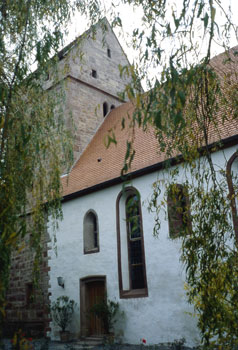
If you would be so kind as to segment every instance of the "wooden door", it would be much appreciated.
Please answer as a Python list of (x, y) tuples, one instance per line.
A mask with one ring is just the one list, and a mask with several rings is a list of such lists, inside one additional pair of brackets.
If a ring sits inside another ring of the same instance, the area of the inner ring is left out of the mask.
[[(105, 285), (104, 281), (95, 281), (88, 283), (87, 288), (88, 306), (89, 310), (96, 304), (102, 301), (105, 297)], [(101, 335), (105, 333), (103, 324), (102, 320), (97, 317), (91, 313), (90, 312), (89, 323), (89, 329), (90, 335)]]

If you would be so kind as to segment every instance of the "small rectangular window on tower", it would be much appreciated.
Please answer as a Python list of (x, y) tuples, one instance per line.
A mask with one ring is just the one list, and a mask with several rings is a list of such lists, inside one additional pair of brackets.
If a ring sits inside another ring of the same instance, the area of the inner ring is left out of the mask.
[(111, 51), (109, 47), (107, 50), (107, 55), (110, 59), (111, 57)]
[(92, 68), (92, 73), (91, 73), (93, 78), (97, 78), (97, 71), (93, 69)]

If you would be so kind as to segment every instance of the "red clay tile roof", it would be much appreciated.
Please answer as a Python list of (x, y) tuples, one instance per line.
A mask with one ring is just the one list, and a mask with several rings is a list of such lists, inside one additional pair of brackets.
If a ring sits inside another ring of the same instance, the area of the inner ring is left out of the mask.
[[(121, 130), (121, 119), (128, 114), (133, 112), (133, 107), (131, 103), (126, 103), (117, 108), (112, 110), (107, 116), (91, 141), (73, 168), (68, 177), (63, 177), (62, 180), (64, 196), (112, 179), (116, 177), (120, 176), (121, 170), (123, 166), (124, 158), (126, 151), (126, 142), (132, 129), (127, 129)], [(162, 160), (164, 157), (157, 154), (157, 142), (152, 132), (145, 133), (140, 129), (136, 128), (135, 142), (134, 146), (136, 150), (136, 155), (132, 164), (131, 171), (137, 170), (156, 163)], [(112, 128), (116, 136), (117, 145), (113, 144), (107, 149), (105, 145), (105, 139)]]
[[(128, 115), (132, 115), (133, 111), (133, 106), (130, 101), (113, 110), (109, 113), (85, 150), (71, 171), (69, 175), (62, 178), (63, 196), (66, 196), (116, 178), (120, 176), (124, 161), (124, 157), (126, 152), (126, 141), (131, 137), (132, 129), (126, 128), (122, 130), (121, 123), (123, 117), (127, 118)], [(131, 172), (156, 164), (165, 160), (165, 154), (158, 151), (158, 143), (151, 126), (147, 132), (143, 132), (141, 128), (135, 127), (134, 148), (136, 152), (130, 171)], [(225, 123), (219, 130), (219, 136), (213, 131), (210, 132), (210, 137), (209, 141), (213, 142), (218, 140), (218, 138), (224, 139), (238, 134), (237, 119)], [(219, 55), (212, 60), (215, 65), (222, 72), (229, 70), (231, 69), (223, 65), (224, 55)], [(108, 150), (105, 146), (105, 140), (110, 130), (114, 131), (118, 145), (111, 144)], [(237, 70), (238, 59), (237, 58), (236, 69)], [(234, 68), (232, 62), (232, 70)]]

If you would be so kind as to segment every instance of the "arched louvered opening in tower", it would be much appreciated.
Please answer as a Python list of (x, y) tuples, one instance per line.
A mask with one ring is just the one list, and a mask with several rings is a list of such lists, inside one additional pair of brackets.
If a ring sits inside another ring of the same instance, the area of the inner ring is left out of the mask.
[(103, 116), (105, 117), (107, 115), (108, 111), (108, 106), (107, 102), (104, 102), (103, 105)]

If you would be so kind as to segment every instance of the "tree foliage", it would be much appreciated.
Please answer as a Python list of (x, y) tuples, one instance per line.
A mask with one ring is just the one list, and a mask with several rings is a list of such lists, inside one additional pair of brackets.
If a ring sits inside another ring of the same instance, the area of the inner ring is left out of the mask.
[(190, 195), (192, 206), (192, 218), (193, 228), (189, 235), (184, 237), (182, 249), (182, 257), (186, 265), (187, 273), (187, 281), (189, 301), (194, 304), (198, 314), (198, 325), (201, 331), (203, 343), (212, 348), (218, 343), (222, 349), (231, 349), (238, 345), (238, 341), (237, 332), (238, 332), (236, 320), (238, 316), (237, 314), (238, 298), (237, 288), (238, 278), (238, 265), (237, 244), (231, 218), (231, 208), (229, 199), (227, 197), (227, 183), (225, 174), (220, 176), (219, 186), (211, 186), (205, 175), (211, 176), (207, 170), (200, 179), (201, 183), (197, 185), (190, 186)]
[[(9, 272), (10, 256), (13, 249), (20, 249), (19, 242), (27, 233), (31, 233), (31, 244), (35, 251), (35, 260), (40, 260), (41, 237), (45, 231), (48, 214), (57, 219), (61, 215), (60, 206), (60, 177), (63, 166), (65, 168), (71, 158), (71, 148), (67, 133), (64, 127), (62, 113), (57, 102), (63, 97), (59, 89), (47, 93), (43, 87), (45, 78), (48, 72), (53, 70), (57, 59), (54, 55), (62, 44), (63, 35), (71, 13), (73, 4), (65, 0), (21, 0), (17, 1), (3, 0), (0, 5), (0, 316), (4, 316), (5, 296)], [(31, 213), (31, 220), (27, 221), (25, 217)], [(49, 60), (53, 55), (54, 59)]]
[[(133, 103), (135, 110), (130, 122), (133, 131), (137, 125), (145, 130), (152, 126), (156, 132), (159, 152), (163, 152), (168, 160), (166, 170), (167, 188), (172, 183), (179, 183), (181, 166), (171, 167), (170, 159), (177, 156), (177, 163), (183, 163), (190, 203), (190, 215), (191, 229), (188, 235), (182, 232), (182, 253), (181, 258), (186, 268), (187, 292), (189, 302), (194, 304), (203, 345), (214, 347), (215, 342), (223, 348), (232, 349), (238, 342), (237, 333), (237, 308), (238, 296), (237, 281), (238, 261), (237, 246), (238, 238), (235, 233), (231, 215), (231, 202), (235, 200), (229, 196), (226, 173), (225, 169), (219, 169), (214, 162), (213, 153), (222, 147), (221, 132), (224, 126), (237, 123), (238, 114), (237, 77), (237, 58), (238, 50), (229, 51), (231, 37), (237, 38), (237, 27), (232, 21), (232, 8), (224, 7), (224, 3), (218, 0), (187, 0), (176, 2), (165, 0), (154, 1), (124, 0), (114, 1), (110, 10), (113, 25), (124, 26), (119, 13), (119, 3), (128, 4), (143, 13), (141, 23), (132, 32), (132, 44), (138, 55), (133, 67), (120, 67), (121, 74), (130, 74), (133, 82), (127, 86), (124, 93)], [(159, 234), (161, 209), (168, 198), (161, 198), (161, 182), (154, 183), (154, 189), (149, 208), (156, 214), (155, 233)], [(132, 130), (131, 137), (128, 141), (123, 174), (127, 173), (134, 158), (133, 142), (134, 134)], [(211, 59), (214, 47), (217, 43), (224, 48), (225, 53), (217, 66)], [(148, 90), (145, 95), (141, 93), (140, 80), (146, 82)], [(237, 179), (233, 179), (236, 189), (232, 197), (237, 196)], [(152, 67), (154, 74), (148, 74)], [(211, 147), (212, 139), (217, 141)], [(115, 142), (113, 137), (108, 141)]]

